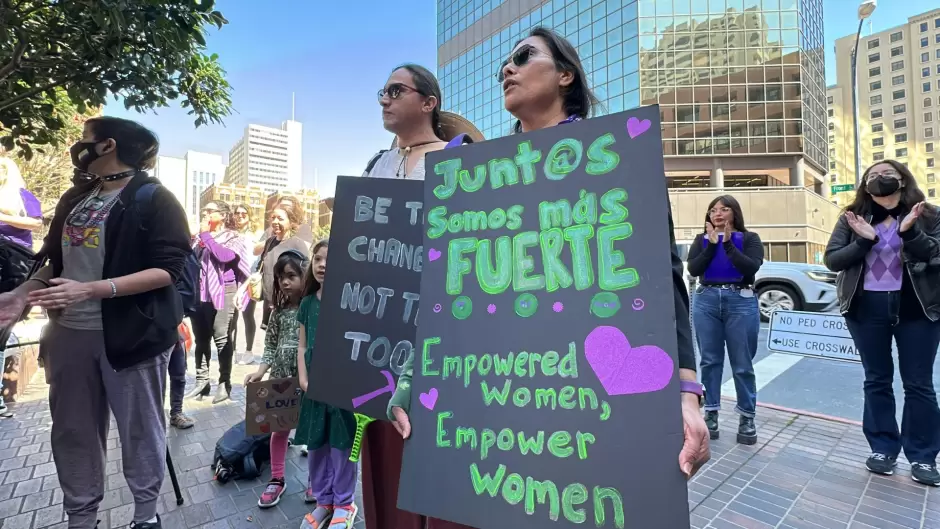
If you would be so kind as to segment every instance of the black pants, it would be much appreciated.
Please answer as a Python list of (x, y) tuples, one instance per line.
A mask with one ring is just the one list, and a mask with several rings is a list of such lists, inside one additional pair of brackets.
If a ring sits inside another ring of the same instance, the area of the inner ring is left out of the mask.
[[(932, 322), (926, 318), (912, 319), (898, 319), (900, 296), (898, 292), (879, 292), (863, 291), (853, 302), (853, 307), (846, 319), (851, 334), (860, 354), (865, 373), (863, 430), (873, 452), (895, 457), (903, 450), (910, 463), (934, 464), (940, 449), (940, 411), (933, 383), (933, 369), (940, 340), (940, 322)], [(892, 352), (892, 336), (897, 344), (899, 369), (904, 391), (904, 402), (900, 432), (896, 420), (896, 407), (893, 387), (894, 375), (894, 364)]]
[(224, 305), (221, 310), (216, 310), (211, 302), (202, 302), (195, 313), (190, 317), (194, 336), (196, 377), (197, 384), (208, 380), (211, 354), (210, 339), (215, 343), (218, 356), (219, 368), (219, 384), (230, 384), (232, 364), (234, 353), (237, 313), (234, 302), (235, 285), (225, 287)]
[(257, 327), (255, 320), (256, 300), (250, 300), (242, 313), (242, 318), (245, 330), (246, 352), (251, 352), (255, 338)]
[(262, 301), (263, 305), (263, 309), (262, 320), (261, 326), (262, 330), (266, 330), (269, 320), (271, 314), (274, 308), (271, 306), (269, 301), (265, 299)]

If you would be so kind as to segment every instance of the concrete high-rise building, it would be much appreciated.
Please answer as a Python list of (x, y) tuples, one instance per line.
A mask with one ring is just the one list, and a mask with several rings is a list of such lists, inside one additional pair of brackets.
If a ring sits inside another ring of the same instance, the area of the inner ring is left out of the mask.
[(191, 225), (198, 222), (200, 205), (199, 199), (203, 191), (212, 184), (221, 181), (226, 169), (220, 154), (214, 154), (188, 150), (184, 157), (180, 158), (165, 156), (159, 156), (157, 162), (154, 175), (173, 192), (180, 202), (187, 214)]
[[(940, 8), (908, 18), (908, 23), (862, 37), (859, 44), (857, 75), (861, 161), (863, 170), (879, 159), (894, 159), (906, 164), (917, 178), (929, 201), (939, 205), (937, 177), (940, 173), (940, 59)], [(854, 128), (852, 108), (851, 55), (855, 42), (855, 34), (837, 39), (835, 43), (837, 84), (828, 91), (833, 100), (830, 106), (830, 144), (845, 145), (844, 153), (835, 162), (836, 183), (847, 186), (855, 183), (856, 175)], [(850, 198), (851, 192), (848, 197), (838, 196), (838, 202), (843, 203)], [(837, 156), (844, 151), (836, 149)]]
[(243, 136), (232, 148), (229, 155), (229, 164), (225, 177), (225, 183), (260, 186), (268, 193), (276, 193), (283, 190), (299, 190), (302, 185), (302, 123), (290, 120), (282, 123), (280, 129), (250, 123), (246, 128)]
[[(475, 123), (488, 139), (509, 134), (513, 120), (503, 106), (501, 85), (496, 81), (497, 70), (517, 42), (536, 26), (552, 27), (578, 48), (590, 84), (603, 104), (602, 113), (612, 113), (643, 105), (660, 104), (666, 172), (679, 244), (700, 232), (708, 200), (727, 191), (746, 200), (745, 214), (767, 244), (767, 256), (775, 260), (807, 261), (821, 252), (828, 238), (837, 210), (826, 198), (830, 189), (824, 178), (827, 168), (822, 0), (501, 0), (438, 0), (438, 75), (442, 85), (445, 109), (457, 112)], [(781, 210), (791, 207), (812, 211), (786, 216)]]

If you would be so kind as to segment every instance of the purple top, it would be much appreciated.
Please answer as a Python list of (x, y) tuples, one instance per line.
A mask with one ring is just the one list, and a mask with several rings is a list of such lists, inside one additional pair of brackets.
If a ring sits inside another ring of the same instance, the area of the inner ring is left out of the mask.
[[(24, 247), (32, 249), (33, 241), (32, 231), (27, 229), (18, 228), (0, 221), (0, 235), (6, 236)], [(25, 189), (20, 189), (20, 196), (23, 202), (25, 217), (37, 219), (41, 219), (42, 215), (41, 206), (38, 200), (32, 193)]]
[[(726, 283), (730, 284), (743, 282), (744, 277), (731, 262), (723, 246), (723, 234), (719, 234), (719, 239), (714, 256), (703, 275), (703, 280), (714, 284), (721, 283)], [(731, 238), (731, 242), (739, 251), (743, 249), (743, 242), (744, 234), (740, 232), (733, 232)], [(710, 243), (708, 239), (703, 236), (703, 248), (707, 249)]]
[(247, 252), (243, 237), (231, 231), (224, 231), (216, 238), (206, 231), (199, 234), (199, 240), (204, 244), (204, 250), (201, 255), (200, 301), (211, 301), (216, 309), (222, 309), (224, 305), (224, 287), (245, 281), (250, 274)]
[(903, 271), (901, 255), (902, 241), (897, 231), (898, 227), (897, 221), (887, 225), (880, 223), (874, 227), (879, 239), (866, 255), (865, 262), (864, 289), (868, 291), (891, 292), (900, 291), (902, 287)]

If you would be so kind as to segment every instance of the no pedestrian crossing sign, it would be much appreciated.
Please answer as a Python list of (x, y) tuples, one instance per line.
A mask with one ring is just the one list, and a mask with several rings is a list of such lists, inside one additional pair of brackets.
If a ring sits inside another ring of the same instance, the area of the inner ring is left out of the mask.
[(860, 357), (849, 331), (844, 318), (838, 314), (778, 310), (772, 313), (769, 330), (767, 347), (771, 351), (849, 361), (860, 362)]

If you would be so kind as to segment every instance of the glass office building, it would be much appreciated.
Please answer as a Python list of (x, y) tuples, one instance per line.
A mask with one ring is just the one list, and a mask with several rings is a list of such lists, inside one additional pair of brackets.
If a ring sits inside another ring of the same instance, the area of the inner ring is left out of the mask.
[(438, 0), (438, 74), (444, 94), (444, 107), (468, 118), (489, 138), (507, 135), (513, 120), (503, 107), (501, 87), (496, 79), (497, 67), (533, 26), (549, 26), (568, 38), (579, 50), (589, 80), (603, 104), (602, 113), (613, 113), (641, 105), (660, 104), (663, 127), (663, 143), (669, 187), (678, 189), (727, 187), (800, 186), (826, 194), (822, 181), (828, 165), (826, 146), (827, 134), (821, 0)]

